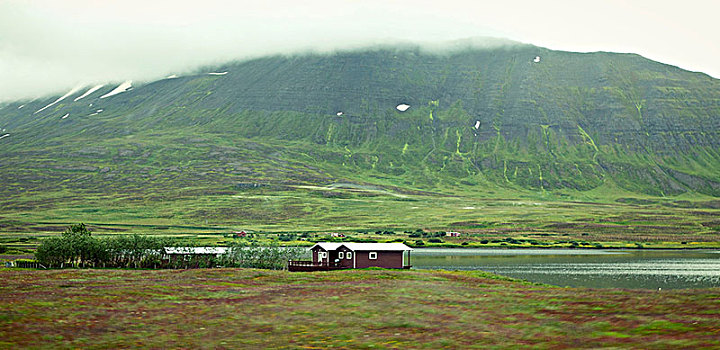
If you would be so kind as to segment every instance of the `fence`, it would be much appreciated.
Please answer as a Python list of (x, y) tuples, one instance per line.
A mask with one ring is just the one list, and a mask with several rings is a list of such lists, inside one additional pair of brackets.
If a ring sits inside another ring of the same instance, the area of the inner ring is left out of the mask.
[(17, 260), (12, 263), (14, 267), (21, 268), (33, 268), (40, 269), (38, 268), (46, 269), (46, 267), (37, 261), (31, 260)]

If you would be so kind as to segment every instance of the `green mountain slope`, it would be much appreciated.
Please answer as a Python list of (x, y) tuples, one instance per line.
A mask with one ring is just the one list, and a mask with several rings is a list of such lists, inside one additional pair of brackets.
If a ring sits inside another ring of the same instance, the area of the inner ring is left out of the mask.
[[(199, 198), (236, 195), (250, 189), (294, 192), (298, 186), (325, 186), (338, 183), (400, 194), (426, 193), (472, 197), (565, 196), (584, 198), (607, 190), (609, 199), (625, 196), (720, 196), (720, 81), (630, 54), (558, 52), (525, 44), (493, 49), (466, 49), (440, 55), (414, 48), (361, 50), (324, 55), (279, 56), (225, 64), (175, 78), (139, 85), (126, 92), (100, 99), (116, 86), (108, 85), (75, 102), (86, 90), (81, 90), (37, 113), (60, 96), (0, 105), (0, 129), (5, 129), (0, 145), (3, 210), (14, 213), (43, 208), (54, 210), (69, 204), (83, 206), (118, 204), (125, 216), (130, 208), (150, 208), (155, 203), (174, 203), (172, 209), (137, 215), (149, 218), (183, 216), (189, 222), (210, 218), (251, 217), (263, 222), (303, 215), (319, 209), (305, 199), (287, 199), (271, 205), (257, 198), (242, 201), (241, 209), (210, 210)], [(95, 198), (96, 202), (77, 204), (78, 198)], [(402, 103), (411, 106), (404, 113), (395, 108)]]

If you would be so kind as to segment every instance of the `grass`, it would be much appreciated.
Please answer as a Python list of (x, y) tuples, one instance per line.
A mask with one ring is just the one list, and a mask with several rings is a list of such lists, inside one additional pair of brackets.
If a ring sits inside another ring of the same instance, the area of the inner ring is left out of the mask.
[(658, 291), (564, 288), (533, 284), (479, 272), (360, 270), (323, 273), (294, 273), (245, 269), (135, 271), (125, 270), (55, 270), (45, 271), (0, 269), (0, 277), (5, 281), (0, 288), (0, 348), (126, 348), (131, 347), (248, 348), (321, 348), (334, 347), (357, 348), (469, 348), (532, 346), (542, 348), (611, 347), (718, 347), (720, 293), (717, 289)]
[[(164, 200), (145, 202), (98, 194), (83, 199), (74, 197), (43, 208), (6, 210), (0, 218), (0, 243), (13, 248), (33, 248), (42, 238), (58, 234), (71, 224), (82, 222), (88, 223), (96, 235), (111, 235), (133, 233), (160, 235), (210, 245), (224, 245), (234, 240), (228, 236), (232, 231), (247, 230), (255, 231), (259, 240), (276, 240), (279, 233), (309, 234), (309, 240), (326, 239), (329, 232), (342, 232), (355, 238), (385, 240), (403, 239), (413, 243), (416, 239), (403, 232), (421, 229), (426, 232), (458, 231), (464, 234), (457, 238), (443, 238), (443, 245), (522, 247), (569, 247), (574, 245), (582, 247), (634, 247), (639, 244), (646, 248), (717, 248), (720, 224), (717, 220), (720, 210), (715, 207), (716, 200), (708, 198), (693, 202), (655, 197), (588, 198), (570, 199), (555, 195), (537, 195), (510, 191), (490, 193), (453, 192), (451, 187), (445, 194), (409, 190), (381, 184), (366, 190), (360, 187), (304, 186), (288, 186), (281, 188), (260, 187), (192, 197), (181, 194), (192, 190), (168, 190), (164, 195)], [(14, 202), (28, 202), (28, 207), (38, 200), (35, 195), (15, 197)], [(375, 235), (374, 231), (387, 231), (395, 233), (391, 235)], [(51, 199), (51, 194), (37, 195)]]

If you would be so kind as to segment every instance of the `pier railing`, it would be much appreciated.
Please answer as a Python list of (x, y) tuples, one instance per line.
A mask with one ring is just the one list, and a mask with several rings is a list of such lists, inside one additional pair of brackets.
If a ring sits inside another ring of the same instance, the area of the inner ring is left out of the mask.
[(341, 266), (336, 262), (317, 262), (309, 261), (289, 260), (287, 265), (289, 271), (324, 271), (340, 269), (346, 268)]

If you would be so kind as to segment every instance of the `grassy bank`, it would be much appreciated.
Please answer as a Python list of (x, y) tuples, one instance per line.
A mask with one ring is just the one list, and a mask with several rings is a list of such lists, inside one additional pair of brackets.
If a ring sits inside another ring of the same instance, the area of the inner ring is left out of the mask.
[(718, 347), (720, 327), (720, 290), (599, 290), (536, 285), (476, 272), (361, 270), (324, 273), (293, 273), (247, 269), (133, 271), (125, 270), (43, 270), (0, 269), (0, 277), (5, 281), (0, 288), (0, 348), (64, 348), (89, 347), (116, 348), (140, 347), (229, 348), (303, 347), (308, 348), (342, 347), (355, 348), (417, 348), (510, 346), (523, 345), (547, 348), (578, 347)]
[[(382, 192), (340, 187), (322, 188), (303, 186), (285, 190), (269, 188), (244, 189), (210, 196), (170, 198), (166, 201), (139, 206), (137, 201), (88, 196), (73, 197), (73, 205), (58, 204), (37, 209), (34, 195), (21, 195), (15, 199), (26, 204), (16, 208), (5, 202), (0, 220), (0, 245), (10, 249), (32, 249), (41, 239), (58, 235), (70, 224), (86, 223), (96, 236), (110, 236), (126, 234), (148, 234), (204, 245), (226, 245), (235, 240), (230, 235), (235, 231), (251, 231), (256, 240), (263, 242), (275, 240), (281, 243), (291, 234), (295, 239), (290, 244), (296, 245), (316, 240), (328, 240), (330, 232), (339, 232), (357, 239), (384, 241), (400, 239), (413, 243), (419, 239), (428, 246), (439, 245), (429, 238), (442, 238), (441, 246), (459, 246), (463, 244), (480, 247), (585, 247), (637, 248), (639, 244), (646, 248), (720, 248), (720, 224), (717, 219), (720, 214), (717, 200), (709, 197), (686, 203), (682, 198), (631, 197), (607, 198), (587, 194), (570, 199), (551, 196), (510, 193), (458, 192), (452, 195), (424, 192), (405, 192), (398, 190)], [(461, 237), (451, 238), (427, 236), (440, 231), (456, 231), (462, 233)], [(412, 236), (419, 229), (426, 235)], [(443, 192), (454, 193), (451, 188)]]

